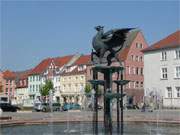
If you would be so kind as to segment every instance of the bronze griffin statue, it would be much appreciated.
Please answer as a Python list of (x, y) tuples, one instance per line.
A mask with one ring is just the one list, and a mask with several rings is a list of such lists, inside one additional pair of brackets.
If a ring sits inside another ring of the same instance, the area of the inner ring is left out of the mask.
[[(93, 47), (95, 51), (95, 52), (92, 50), (91, 58), (93, 62), (101, 64), (102, 63), (107, 63), (108, 66), (110, 66), (112, 62), (113, 57), (114, 58), (122, 65), (121, 62), (118, 57), (118, 52), (124, 48), (124, 42), (126, 41), (127, 33), (131, 30), (135, 28), (128, 28), (118, 29), (114, 29), (110, 30), (105, 33), (104, 34), (103, 26), (98, 26), (94, 28), (97, 30), (97, 34), (94, 37), (92, 43)], [(105, 62), (103, 62), (103, 59), (105, 59)]]

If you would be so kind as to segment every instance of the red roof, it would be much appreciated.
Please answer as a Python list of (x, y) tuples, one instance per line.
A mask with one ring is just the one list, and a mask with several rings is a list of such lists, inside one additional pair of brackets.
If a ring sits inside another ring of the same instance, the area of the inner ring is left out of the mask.
[(76, 68), (71, 71), (72, 72), (68, 72), (64, 71), (65, 72), (61, 73), (61, 76), (67, 76), (74, 75), (78, 75), (85, 74), (86, 73), (86, 69), (84, 70), (82, 70), (78, 71), (78, 67), (76, 67)]
[(32, 69), (28, 70), (19, 72), (15, 72), (18, 78), (18, 79), (22, 80), (23, 79), (27, 79), (29, 74), (31, 73)]
[(61, 67), (65, 64), (69, 62), (73, 56), (74, 55), (71, 55), (67, 56), (53, 58), (49, 58), (45, 59), (38, 64), (32, 71), (30, 74), (39, 74), (43, 72), (47, 67), (48, 69), (48, 66), (52, 63), (50, 62), (54, 62), (55, 66)]
[(180, 30), (179, 30), (175, 32), (163, 39), (159, 41), (147, 48), (141, 51), (145, 52), (157, 50), (162, 49), (169, 48), (173, 48), (180, 47)]
[(15, 79), (16, 77), (16, 76), (15, 72), (9, 71), (11, 70), (7, 70), (3, 72), (3, 78), (8, 79)]
[(76, 60), (74, 64), (75, 65), (85, 65), (90, 64), (91, 60), (91, 55), (83, 55), (79, 57), (80, 58)]
[(56, 66), (61, 67), (65, 64), (66, 64), (71, 60), (74, 55), (68, 55), (70, 56), (66, 56), (53, 58), (54, 62)]

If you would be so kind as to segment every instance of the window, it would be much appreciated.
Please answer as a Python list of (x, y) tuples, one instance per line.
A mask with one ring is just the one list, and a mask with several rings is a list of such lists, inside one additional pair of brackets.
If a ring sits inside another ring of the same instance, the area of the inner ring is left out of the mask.
[(136, 43), (136, 48), (138, 48), (138, 43)]
[(6, 93), (8, 93), (8, 88), (6, 88)]
[(142, 43), (140, 43), (140, 47), (142, 50), (143, 46)]
[(131, 60), (134, 61), (134, 57), (135, 56), (131, 55)]
[(30, 91), (32, 91), (32, 85), (30, 85)]
[(142, 62), (143, 61), (143, 57), (141, 56), (140, 55), (139, 61)]
[(177, 98), (178, 97), (180, 97), (180, 87), (176, 87)]
[(143, 75), (143, 68), (140, 68), (140, 75)]
[(37, 76), (36, 79), (37, 82), (39, 80), (39, 76)]
[(34, 92), (35, 86), (33, 85), (32, 91)]
[(128, 71), (130, 75), (131, 73), (131, 68), (129, 66), (129, 70)]
[(180, 59), (180, 48), (179, 50), (175, 50), (175, 59)]
[(167, 68), (162, 68), (161, 71), (161, 79), (167, 79)]
[(39, 89), (39, 86), (37, 84), (36, 86), (36, 91), (40, 90)]
[(178, 67), (175, 67), (175, 78), (180, 78), (180, 66), (176, 66)]
[(136, 82), (136, 88), (140, 87), (139, 86), (139, 82), (137, 80)]
[(30, 83), (32, 81), (32, 77), (30, 75), (29, 79)]
[(131, 82), (128, 83), (129, 87), (130, 89), (131, 87)]
[(140, 85), (141, 87), (142, 89), (143, 87), (143, 83), (142, 81)]
[(126, 74), (130, 74), (129, 70), (129, 66), (127, 66), (126, 69)]
[(166, 61), (167, 59), (167, 55), (165, 51), (161, 53), (161, 59), (162, 61)]
[(172, 88), (171, 87), (167, 87), (167, 98), (172, 98)]
[(138, 70), (139, 70), (137, 66), (136, 68), (136, 75), (138, 75)]
[(136, 56), (135, 61), (138, 61), (138, 58), (140, 57)]

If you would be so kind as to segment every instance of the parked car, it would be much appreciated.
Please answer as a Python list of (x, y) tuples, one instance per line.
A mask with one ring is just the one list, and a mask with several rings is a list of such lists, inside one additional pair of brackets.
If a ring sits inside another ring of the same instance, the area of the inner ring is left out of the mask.
[(18, 112), (16, 111), (21, 109), (20, 108), (16, 106), (12, 105), (9, 103), (0, 103), (0, 107), (3, 112)]
[(72, 108), (73, 110), (77, 110), (81, 109), (81, 106), (79, 104), (75, 103), (73, 105), (72, 103)]
[(62, 108), (63, 111), (67, 111), (71, 109), (72, 109), (72, 105), (69, 103), (64, 103), (64, 104)]
[[(49, 103), (43, 103), (39, 102), (34, 104), (34, 109), (35, 111), (39, 111), (46, 112), (51, 111), (51, 107), (50, 107)], [(61, 107), (60, 103), (53, 103), (52, 106), (52, 111), (60, 111), (60, 107)]]
[(81, 106), (79, 104), (75, 103), (64, 103), (63, 107), (62, 108), (63, 111), (73, 110), (77, 110), (81, 108)]
[[(93, 110), (93, 108), (92, 104), (89, 104), (88, 107), (89, 109)], [(98, 109), (100, 110), (104, 108), (102, 106), (98, 104)]]

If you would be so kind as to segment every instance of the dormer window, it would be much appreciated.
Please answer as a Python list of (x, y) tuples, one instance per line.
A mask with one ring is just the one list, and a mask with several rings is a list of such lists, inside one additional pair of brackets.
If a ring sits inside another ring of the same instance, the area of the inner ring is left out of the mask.
[(80, 71), (84, 70), (83, 66), (79, 66), (78, 69), (78, 71)]
[(47, 69), (45, 73), (44, 71), (44, 75), (47, 75), (48, 74), (48, 70)]

